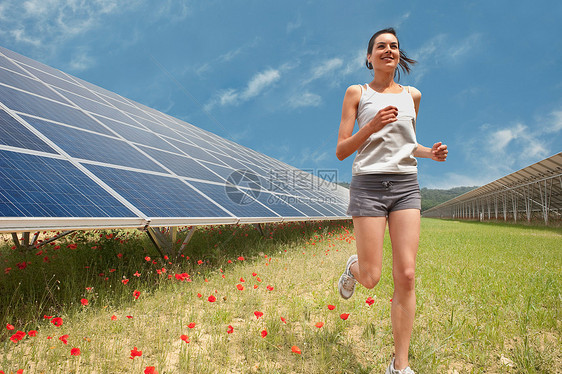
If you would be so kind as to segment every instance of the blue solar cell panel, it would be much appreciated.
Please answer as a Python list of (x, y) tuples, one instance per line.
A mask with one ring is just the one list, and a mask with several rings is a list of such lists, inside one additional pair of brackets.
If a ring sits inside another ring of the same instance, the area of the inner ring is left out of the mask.
[(0, 56), (0, 66), (6, 68), (24, 75), (29, 76), (25, 71), (15, 64), (12, 61), (1, 55)]
[(56, 153), (52, 148), (45, 143), (6, 112), (0, 109), (0, 144), (16, 147), (52, 153)]
[(118, 122), (96, 115), (92, 115), (97, 119), (109, 127), (114, 131), (128, 140), (132, 142), (142, 144), (161, 149), (167, 149), (171, 148), (170, 144), (165, 141), (152, 132)]
[(278, 214), (283, 217), (304, 217), (304, 214), (293, 207), (287, 204), (287, 202), (280, 198), (278, 195), (267, 192), (262, 191), (256, 199), (266, 206), (274, 211)]
[(44, 72), (40, 70), (29, 67), (25, 67), (29, 70), (29, 72), (44, 82), (54, 87), (62, 88), (64, 90), (75, 93), (93, 100), (100, 100), (100, 98), (85, 88), (76, 84), (72, 82), (70, 77), (66, 77), (66, 79), (63, 79)]
[(36, 119), (30, 117), (22, 116), (25, 120), (66, 152), (72, 157), (130, 167), (153, 171), (164, 172), (166, 171), (124, 141), (79, 130)]
[(147, 120), (151, 120), (154, 121), (154, 119), (143, 111), (132, 105), (126, 104), (121, 101), (113, 99), (108, 97), (104, 97), (104, 99), (113, 105), (117, 108), (126, 112), (142, 118)]
[(166, 140), (168, 141), (180, 150), (184, 152), (194, 158), (200, 160), (202, 160), (214, 163), (223, 164), (220, 160), (213, 156), (205, 150), (199, 147), (182, 142), (167, 138)]
[(145, 120), (137, 117), (138, 118), (134, 118), (141, 123), (144, 126), (149, 129), (158, 134), (167, 136), (173, 139), (177, 139), (179, 136), (178, 134), (169, 128), (160, 124), (156, 123), (152, 121)]
[(93, 173), (149, 217), (224, 217), (229, 215), (181, 181), (175, 178), (117, 169), (93, 165), (86, 165)]
[[(14, 60), (18, 62), (22, 62), (27, 65), (40, 69), (51, 74), (65, 78), (67, 76), (62, 72), (49, 66), (45, 65), (27, 57), (19, 54), (10, 50), (0, 47), (0, 52)], [(27, 66), (23, 67), (27, 69)]]
[(99, 102), (102, 100), (98, 98), (97, 101), (88, 99), (78, 95), (65, 91), (59, 89), (55, 89), (79, 107), (87, 111), (95, 113), (120, 121), (130, 123), (132, 120), (120, 111), (112, 107), (105, 103)]
[(257, 202), (254, 198), (259, 192), (252, 190), (245, 190), (232, 185), (217, 185), (190, 181), (189, 183), (202, 192), (227, 209), (238, 217), (277, 217), (278, 215)]
[(0, 216), (7, 217), (135, 217), (135, 215), (128, 209), (68, 161), (14, 152), (0, 150), (0, 178), (3, 182), (0, 186)]
[(212, 172), (210, 170), (194, 160), (186, 156), (182, 156), (171, 153), (160, 151), (145, 147), (140, 146), (141, 149), (176, 174), (183, 177), (187, 177), (218, 182), (222, 182), (225, 180)]
[(13, 110), (68, 124), (73, 126), (90, 130), (109, 135), (110, 133), (106, 128), (89, 117), (77, 109), (44, 99), (10, 88), (0, 85), (0, 97), (3, 103), (8, 107)]
[(67, 104), (69, 104), (68, 101), (63, 98), (40, 81), (17, 74), (4, 69), (0, 69), (0, 82), (7, 85), (17, 88), (39, 95)]

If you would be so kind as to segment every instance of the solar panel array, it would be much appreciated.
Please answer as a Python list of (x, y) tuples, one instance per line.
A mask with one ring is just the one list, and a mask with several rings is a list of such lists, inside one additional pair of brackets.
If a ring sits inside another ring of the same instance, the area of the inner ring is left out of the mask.
[(342, 187), (160, 112), (6, 49), (0, 46), (0, 232), (74, 228), (166, 226), (271, 222), (289, 220), (318, 220), (347, 218), (348, 190)]
[(562, 217), (562, 151), (552, 156), (489, 183), (431, 208), (422, 213), (426, 217), (435, 217), (465, 219), (508, 219), (517, 220), (537, 218), (543, 220), (548, 224), (549, 220), (560, 221)]

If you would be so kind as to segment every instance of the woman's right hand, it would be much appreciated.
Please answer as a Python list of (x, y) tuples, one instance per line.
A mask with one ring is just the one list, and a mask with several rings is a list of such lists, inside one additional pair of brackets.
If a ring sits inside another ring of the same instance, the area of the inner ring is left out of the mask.
[(388, 106), (378, 111), (374, 118), (367, 125), (373, 134), (374, 133), (379, 131), (388, 124), (396, 121), (398, 113), (398, 108), (394, 106)]

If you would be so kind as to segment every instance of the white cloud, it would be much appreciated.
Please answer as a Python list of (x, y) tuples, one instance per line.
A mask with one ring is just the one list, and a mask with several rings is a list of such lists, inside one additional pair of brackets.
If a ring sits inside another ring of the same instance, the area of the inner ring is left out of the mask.
[(344, 76), (366, 69), (365, 63), (366, 59), (366, 48), (364, 49), (359, 49), (352, 55), (355, 56), (351, 58), (345, 66), (342, 72)]
[(305, 107), (317, 107), (322, 104), (322, 100), (321, 96), (309, 92), (305, 92), (293, 96), (289, 99), (288, 103), (290, 107), (294, 108)]
[(333, 58), (324, 62), (319, 66), (313, 66), (311, 70), (310, 77), (302, 82), (305, 85), (315, 80), (332, 73), (341, 67), (343, 63), (342, 59), (338, 58)]
[(556, 110), (551, 113), (550, 118), (551, 116), (551, 120), (547, 122), (547, 128), (544, 130), (549, 133), (553, 132), (553, 133), (557, 132), (562, 131), (562, 110)]
[(249, 82), (246, 89), (242, 92), (241, 97), (246, 100), (258, 95), (261, 91), (265, 89), (272, 84), (279, 80), (281, 76), (279, 70), (270, 69), (266, 71), (256, 74)]
[(69, 66), (71, 70), (77, 72), (86, 70), (95, 65), (95, 60), (89, 55), (87, 51), (83, 50), (79, 50), (76, 54), (72, 56)]
[(447, 34), (440, 34), (433, 37), (417, 49), (409, 53), (412, 58), (418, 61), (416, 67), (412, 72), (412, 76), (415, 84), (419, 83), (426, 74), (432, 70), (437, 69), (442, 64), (455, 64), (459, 62), (476, 47), (477, 49), (483, 36), (479, 33), (474, 33), (459, 40), (452, 40)]
[(268, 69), (268, 70), (255, 74), (248, 82), (244, 89), (237, 89), (231, 88), (219, 91), (204, 107), (205, 111), (210, 111), (217, 105), (223, 106), (232, 105), (238, 105), (249, 100), (258, 95), (271, 86), (281, 78), (281, 71), (278, 69)]
[(297, 19), (288, 23), (286, 29), (288, 34), (295, 30), (301, 27), (302, 25), (302, 16), (299, 14), (297, 17)]
[[(184, 20), (190, 12), (187, 3), (173, 0), (167, 0), (160, 2), (156, 5), (146, 0), (139, 0), (127, 2), (116, 0), (3, 0), (0, 6), (0, 19), (2, 19), (2, 31), (9, 44), (10, 40), (15, 44), (25, 44), (33, 46), (35, 55), (45, 54), (56, 56), (60, 48), (64, 46), (73, 39), (85, 35), (96, 35), (95, 31), (102, 29), (107, 17), (129, 15), (134, 18), (134, 11), (149, 7), (153, 10), (150, 14), (152, 19), (142, 19), (146, 23), (151, 23), (164, 18), (169, 22)], [(81, 69), (91, 66), (91, 62), (77, 60), (69, 67)], [(130, 42), (130, 38), (122, 40), (116, 38), (122, 45)]]

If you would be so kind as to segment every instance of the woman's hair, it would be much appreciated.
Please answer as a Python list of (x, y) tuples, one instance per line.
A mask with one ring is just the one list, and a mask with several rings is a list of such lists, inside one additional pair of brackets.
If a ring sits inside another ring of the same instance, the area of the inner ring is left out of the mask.
[[(400, 55), (399, 67), (404, 73), (409, 73), (411, 68), (409, 64), (414, 64), (418, 62), (408, 57), (404, 51), (400, 47), (400, 43), (396, 34), (395, 28), (386, 28), (376, 32), (371, 38), (368, 45), (367, 54), (371, 54), (374, 46), (375, 40), (379, 35), (388, 33), (393, 35), (397, 38), (398, 42), (398, 46)], [(399, 69), (395, 69), (395, 76), (399, 82), (400, 79), (400, 73)], [(366, 65), (369, 70), (373, 70), (372, 64), (366, 59)]]

